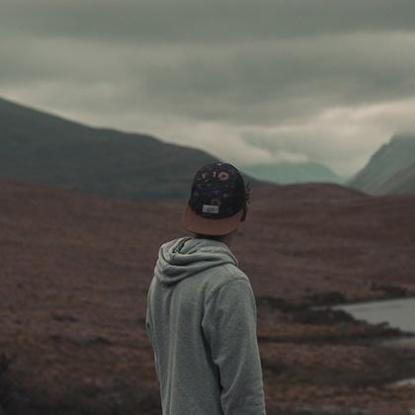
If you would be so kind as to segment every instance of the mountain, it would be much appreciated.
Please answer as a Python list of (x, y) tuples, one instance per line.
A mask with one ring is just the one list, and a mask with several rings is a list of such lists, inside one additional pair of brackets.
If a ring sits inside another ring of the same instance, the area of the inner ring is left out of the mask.
[(395, 194), (404, 193), (408, 194), (411, 193), (415, 193), (415, 162), (407, 168), (401, 170), (395, 174), (388, 180), (383, 184), (383, 193), (388, 194)]
[[(81, 192), (120, 198), (134, 199), (176, 197), (183, 197), (188, 194), (191, 181), (196, 170), (202, 165), (219, 159), (203, 151), (193, 148), (167, 143), (148, 135), (122, 132), (111, 129), (90, 127), (53, 115), (0, 99), (0, 178), (23, 180), (77, 190)], [(249, 180), (253, 185), (257, 185), (259, 181)]]
[(242, 169), (247, 173), (258, 179), (283, 184), (289, 184), (311, 182), (324, 182), (341, 183), (345, 181), (329, 168), (327, 166), (314, 162), (302, 162), (298, 163), (286, 162), (277, 162), (279, 163), (260, 164), (245, 166)]
[(368, 193), (377, 195), (384, 194), (415, 193), (415, 134), (400, 134), (392, 137), (390, 141), (382, 146), (370, 159), (368, 163), (348, 184), (353, 187), (359, 189)]

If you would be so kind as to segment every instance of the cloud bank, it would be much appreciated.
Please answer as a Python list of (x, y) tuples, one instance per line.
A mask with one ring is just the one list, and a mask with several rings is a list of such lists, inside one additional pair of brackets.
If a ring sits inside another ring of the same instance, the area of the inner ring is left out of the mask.
[(65, 0), (61, 2), (50, 0), (2, 0), (0, 15), (0, 95), (88, 123), (156, 134), (167, 140), (204, 149), (239, 166), (260, 162), (313, 160), (327, 164), (340, 174), (350, 175), (362, 166), (377, 147), (398, 131), (415, 130), (415, 54), (415, 5), (414, 1), (354, 0), (260, 0), (255, 1), (143, 0)]

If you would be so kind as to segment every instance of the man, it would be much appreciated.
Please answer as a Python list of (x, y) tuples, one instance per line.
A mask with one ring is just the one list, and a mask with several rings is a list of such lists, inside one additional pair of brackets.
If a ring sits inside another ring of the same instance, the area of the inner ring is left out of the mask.
[(192, 185), (190, 198), (182, 216), (182, 226), (191, 234), (162, 244), (147, 295), (146, 330), (154, 352), (156, 374), (159, 381), (163, 415), (266, 415), (261, 362), (257, 340), (256, 323), (256, 302), (249, 279), (238, 267), (238, 261), (230, 249), (232, 239), (239, 226), (246, 218), (249, 192), (239, 171), (229, 163), (214, 162), (202, 167), (196, 174)]

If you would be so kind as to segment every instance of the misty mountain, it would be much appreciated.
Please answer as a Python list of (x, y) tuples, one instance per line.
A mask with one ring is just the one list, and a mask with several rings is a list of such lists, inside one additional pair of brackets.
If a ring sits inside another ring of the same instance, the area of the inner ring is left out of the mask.
[(329, 168), (325, 165), (314, 162), (280, 162), (276, 163), (260, 164), (245, 166), (242, 169), (247, 173), (258, 179), (283, 184), (288, 184), (312, 182), (324, 182), (341, 183), (345, 181)]
[[(183, 197), (189, 193), (194, 172), (204, 164), (219, 160), (206, 152), (193, 148), (167, 143), (148, 135), (122, 132), (111, 129), (91, 127), (63, 119), (63, 118), (0, 99), (0, 178), (27, 181), (78, 190), (82, 192), (107, 196), (132, 199), (175, 197)], [(249, 181), (254, 185), (259, 184), (254, 180)]]
[(349, 183), (352, 187), (359, 189), (368, 193), (377, 195), (384, 194), (415, 193), (415, 134), (401, 134), (393, 136), (390, 141), (382, 146), (370, 159), (368, 163)]

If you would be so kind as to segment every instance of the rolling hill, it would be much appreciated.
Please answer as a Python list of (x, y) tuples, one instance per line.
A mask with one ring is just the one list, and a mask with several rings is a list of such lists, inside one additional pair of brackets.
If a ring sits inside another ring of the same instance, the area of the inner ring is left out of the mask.
[[(185, 234), (178, 220), (184, 208), (183, 202), (178, 200), (118, 200), (77, 193), (42, 185), (0, 180), (0, 274), (2, 287), (0, 339), (0, 405), (6, 414), (45, 414), (160, 415), (160, 394), (155, 376), (153, 355), (144, 328), (146, 292), (153, 274), (156, 256), (161, 243)], [(311, 184), (254, 188), (247, 220), (235, 236), (232, 249), (251, 281), (258, 307), (258, 335), (269, 407), (282, 404), (295, 406), (301, 401), (323, 406), (337, 401), (348, 408), (376, 399), (413, 401), (413, 390), (386, 390), (380, 380), (390, 382), (403, 366), (395, 367), (396, 353), (362, 345), (362, 340), (377, 336), (384, 340), (384, 329), (340, 318), (338, 322), (335, 315), (310, 312), (300, 304), (320, 305), (332, 301), (355, 301), (415, 293), (414, 277), (415, 261), (415, 195), (373, 197), (336, 185)], [(5, 355), (14, 359), (6, 373), (11, 384), (5, 383)], [(415, 358), (398, 353), (405, 367)], [(372, 387), (369, 397), (361, 386), (361, 382)], [(279, 410), (269, 414), (298, 413)]]
[(389, 143), (383, 145), (371, 158), (368, 163), (348, 184), (353, 187), (374, 195), (409, 193), (415, 193), (415, 134), (401, 134), (392, 137)]
[[(109, 197), (132, 199), (182, 197), (187, 195), (191, 181), (195, 172), (201, 165), (217, 160), (211, 155), (198, 149), (167, 143), (148, 135), (121, 132), (116, 130), (90, 127), (4, 100), (0, 98), (0, 178), (30, 181), (35, 183), (51, 185)], [(254, 186), (259, 185), (259, 181), (249, 180)]]
[(256, 164), (242, 167), (243, 171), (258, 179), (281, 184), (288, 184), (314, 182), (341, 183), (345, 181), (328, 167), (322, 164), (314, 162), (304, 162), (300, 163), (284, 162), (277, 162), (279, 163), (265, 164)]

